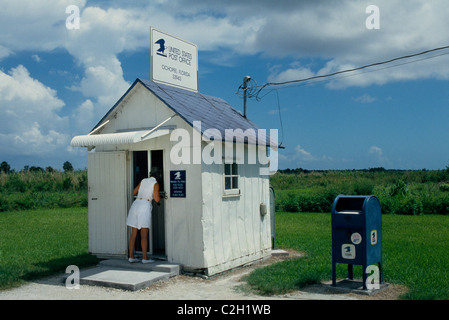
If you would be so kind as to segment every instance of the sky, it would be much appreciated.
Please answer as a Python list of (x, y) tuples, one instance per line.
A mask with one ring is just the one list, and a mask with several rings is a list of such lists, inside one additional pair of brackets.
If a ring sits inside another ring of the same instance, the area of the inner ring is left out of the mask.
[[(0, 134), (0, 161), (7, 161), (13, 169), (20, 170), (27, 165), (61, 169), (65, 161), (71, 162), (75, 169), (87, 168), (87, 151), (83, 148), (70, 148), (70, 141), (74, 136), (88, 133), (127, 90), (137, 78), (150, 79), (150, 26), (198, 45), (199, 67), (199, 89), (201, 93), (222, 98), (243, 113), (243, 98), (237, 91), (245, 76), (251, 76), (255, 90), (267, 83), (277, 83), (333, 73), (449, 45), (449, 7), (446, 0), (415, 1), (381, 0), (312, 0), (254, 0), (238, 1), (198, 0), (194, 1), (180, 0), (127, 1), (49, 0), (44, 1), (0, 0)], [(279, 152), (278, 168), (331, 169), (359, 169), (379, 167), (390, 169), (445, 169), (449, 164), (449, 49), (333, 77), (284, 85), (265, 86), (258, 98), (249, 98), (247, 105), (248, 117), (262, 128), (278, 130), (279, 141), (286, 147)], [(79, 28), (69, 28), (75, 24), (69, 5), (79, 8)], [(372, 4), (379, 10), (366, 10)]]

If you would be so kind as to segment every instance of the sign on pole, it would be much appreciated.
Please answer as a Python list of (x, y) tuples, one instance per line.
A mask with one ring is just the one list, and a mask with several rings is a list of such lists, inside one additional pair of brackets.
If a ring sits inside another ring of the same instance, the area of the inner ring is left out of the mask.
[(151, 27), (150, 29), (151, 51), (151, 80), (157, 82), (174, 86), (193, 91), (198, 91), (198, 50), (196, 45)]

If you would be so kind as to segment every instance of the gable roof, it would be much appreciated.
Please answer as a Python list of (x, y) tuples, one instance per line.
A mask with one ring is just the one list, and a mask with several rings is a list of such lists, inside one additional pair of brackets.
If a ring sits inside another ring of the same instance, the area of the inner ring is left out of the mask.
[[(234, 135), (238, 141), (243, 141), (247, 143), (255, 144), (256, 142), (259, 127), (236, 110), (223, 99), (162, 84), (151, 81), (140, 79), (136, 79), (134, 83), (122, 97), (100, 121), (92, 130), (93, 131), (102, 125), (102, 124), (126, 96), (139, 82), (156, 96), (166, 105), (191, 126), (194, 127), (194, 121), (201, 121), (201, 133), (205, 138), (210, 138), (214, 135), (211, 130), (207, 131), (209, 129), (215, 129), (219, 131), (224, 142), (226, 135), (226, 129), (234, 130)], [(270, 138), (267, 132), (266, 137), (261, 134), (260, 137), (261, 141), (266, 141), (266, 146), (270, 145)], [(277, 141), (271, 141), (271, 147), (279, 147)], [(254, 132), (255, 136), (250, 133)], [(246, 130), (249, 130), (244, 134)]]

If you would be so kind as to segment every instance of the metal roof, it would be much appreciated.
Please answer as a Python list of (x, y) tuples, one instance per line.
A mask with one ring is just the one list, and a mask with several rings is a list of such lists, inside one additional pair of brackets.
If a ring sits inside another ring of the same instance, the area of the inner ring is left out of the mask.
[[(191, 126), (194, 127), (194, 121), (201, 121), (201, 132), (204, 138), (212, 138), (214, 131), (207, 129), (214, 129), (219, 131), (223, 141), (226, 140), (226, 129), (230, 130), (237, 141), (246, 143), (255, 144), (256, 142), (259, 127), (236, 110), (223, 99), (162, 84), (151, 81), (140, 79), (136, 79), (132, 86), (94, 128), (93, 131), (102, 124), (137, 83), (140, 83), (155, 95), (171, 109)], [(263, 131), (259, 137), (260, 141), (266, 141), (266, 145), (270, 145), (269, 131), (264, 137)], [(278, 147), (277, 141), (272, 140), (271, 147)]]

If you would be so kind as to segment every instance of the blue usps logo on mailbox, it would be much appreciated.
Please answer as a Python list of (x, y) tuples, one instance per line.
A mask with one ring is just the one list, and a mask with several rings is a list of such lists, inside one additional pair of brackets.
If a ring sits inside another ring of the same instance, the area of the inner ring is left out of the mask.
[(371, 245), (376, 245), (377, 243), (377, 230), (373, 230), (370, 232), (371, 238)]
[(354, 245), (352, 244), (343, 244), (341, 248), (342, 249), (341, 254), (342, 254), (342, 258), (347, 259), (355, 259), (356, 257), (356, 250)]
[(173, 198), (185, 198), (186, 196), (186, 171), (184, 170), (179, 170), (175, 171), (170, 171), (170, 197)]

